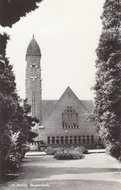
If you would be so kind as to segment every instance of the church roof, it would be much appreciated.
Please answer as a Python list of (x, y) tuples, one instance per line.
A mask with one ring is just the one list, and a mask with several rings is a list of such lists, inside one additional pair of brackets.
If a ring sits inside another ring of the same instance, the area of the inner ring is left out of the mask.
[(32, 55), (37, 56), (41, 56), (41, 52), (38, 44), (34, 37), (34, 34), (33, 37), (28, 46), (26, 53), (26, 55)]
[[(47, 117), (50, 112), (51, 114), (51, 112), (58, 102), (60, 100), (42, 100), (42, 117), (44, 121)], [(94, 109), (94, 105), (92, 100), (79, 100), (78, 98), (71, 89), (69, 86), (65, 91), (62, 96), (66, 93), (70, 92), (73, 93), (74, 96), (78, 99), (79, 103), (83, 105), (89, 113), (92, 113)]]
[(42, 100), (42, 115), (43, 121), (45, 119), (54, 106), (57, 102), (57, 100)]
[(84, 105), (91, 114), (94, 110), (94, 104), (92, 100), (80, 100)]

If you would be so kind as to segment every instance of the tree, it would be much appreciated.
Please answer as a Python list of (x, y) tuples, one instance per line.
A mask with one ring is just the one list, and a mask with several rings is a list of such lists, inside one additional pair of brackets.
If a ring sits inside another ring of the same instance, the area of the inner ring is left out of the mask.
[(23, 105), (21, 105), (21, 100), (17, 94), (16, 89), (15, 77), (13, 72), (12, 69), (13, 69), (9, 62), (8, 58), (6, 58), (6, 54), (5, 49), (6, 49), (7, 41), (9, 38), (6, 33), (5, 35), (0, 35), (0, 43), (4, 47), (0, 49), (0, 147), (2, 166), (2, 170), (6, 171), (5, 170), (6, 166), (8, 166), (12, 165), (14, 159), (19, 165), (18, 158), (20, 162), (20, 160), (24, 155), (27, 142), (32, 142), (33, 138), (34, 138), (38, 135), (31, 131), (31, 130), (35, 123), (40, 122), (35, 118), (33, 118), (27, 114), (32, 110), (25, 100)]
[(9, 61), (6, 57), (6, 50), (7, 40), (10, 38), (6, 35), (8, 34), (1, 35), (0, 33), (0, 42), (1, 46), (0, 51), (0, 150), (2, 158), (1, 157), (2, 163), (6, 158), (7, 154), (11, 144), (10, 131), (8, 124), (9, 121), (12, 115), (15, 111), (17, 107), (18, 97), (16, 91), (16, 87), (14, 73), (13, 75), (12, 67), (9, 63)]
[[(22, 148), (23, 142), (30, 141), (37, 135), (31, 131), (31, 128), (33, 124), (33, 121), (38, 121), (34, 118), (32, 118), (26, 114), (29, 112), (25, 111), (25, 107), (21, 107), (20, 104), (20, 99), (18, 95), (17, 96), (15, 78), (14, 74), (12, 70), (12, 66), (9, 64), (9, 60), (6, 56), (6, 49), (7, 41), (10, 37), (6, 34), (0, 34), (0, 161), (2, 164), (0, 163), (0, 166), (6, 164), (6, 160), (7, 162), (11, 151), (16, 151), (16, 147), (19, 147), (19, 152)], [(43, 1), (41, 0), (20, 0), (22, 1), (14, 0), (0, 0), (0, 25), (4, 27), (7, 26), (12, 27), (12, 25), (18, 21), (22, 16), (26, 16), (26, 13), (28, 13), (38, 8), (37, 3)], [(20, 116), (22, 120), (20, 121)]]
[(37, 7), (38, 9), (37, 3), (43, 1), (41, 0), (0, 0), (0, 25), (6, 27), (4, 26), (8, 26), (10, 27), (20, 19), (22, 17), (27, 15), (25, 14), (35, 10)]
[(121, 0), (106, 0), (103, 9), (103, 13), (101, 18), (103, 26), (102, 33), (100, 37), (99, 43), (98, 47), (96, 51), (97, 55), (96, 68), (97, 69), (96, 74), (96, 83), (94, 87), (95, 93), (96, 94), (95, 101), (95, 111), (94, 111), (96, 123), (96, 128), (100, 137), (111, 155), (117, 159), (121, 159)]
[(37, 122), (38, 124), (39, 120), (36, 118), (34, 118), (28, 115), (31, 110), (30, 106), (27, 103), (25, 99), (22, 105), (21, 106), (19, 101), (17, 107), (17, 108), (14, 114), (12, 114), (11, 118), (8, 124), (9, 128), (11, 143), (10, 141), (9, 146), (8, 153), (4, 162), (5, 163), (4, 165), (5, 167), (3, 168), (5, 172), (9, 170), (12, 170), (18, 168), (20, 165), (21, 161), (23, 158), (25, 154), (29, 149), (29, 147), (28, 143), (33, 142), (35, 137), (39, 136), (38, 135), (37, 133), (33, 132), (32, 131), (32, 127), (34, 127)]

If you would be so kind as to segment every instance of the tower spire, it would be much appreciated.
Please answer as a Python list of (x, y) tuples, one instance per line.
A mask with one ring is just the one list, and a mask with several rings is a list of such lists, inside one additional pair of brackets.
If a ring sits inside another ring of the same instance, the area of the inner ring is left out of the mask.
[(40, 49), (38, 44), (34, 38), (34, 34), (33, 33), (33, 38), (30, 42), (27, 49), (26, 56), (27, 65), (26, 68), (26, 97), (29, 105), (31, 105), (31, 113), (33, 117), (37, 117), (40, 121), (41, 124), (42, 120), (42, 92), (41, 75), (41, 61), (40, 63), (41, 58), (41, 54)]

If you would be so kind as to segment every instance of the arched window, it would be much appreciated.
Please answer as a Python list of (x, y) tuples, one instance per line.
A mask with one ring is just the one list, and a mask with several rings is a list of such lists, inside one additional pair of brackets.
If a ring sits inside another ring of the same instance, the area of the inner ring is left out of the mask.
[(31, 69), (30, 75), (33, 82), (34, 81), (35, 81), (37, 77), (36, 68), (37, 67), (33, 64), (31, 67), (30, 65)]
[(75, 129), (79, 128), (78, 116), (78, 112), (75, 111), (72, 106), (67, 106), (67, 109), (63, 111), (65, 112), (62, 113), (62, 125), (63, 129)]

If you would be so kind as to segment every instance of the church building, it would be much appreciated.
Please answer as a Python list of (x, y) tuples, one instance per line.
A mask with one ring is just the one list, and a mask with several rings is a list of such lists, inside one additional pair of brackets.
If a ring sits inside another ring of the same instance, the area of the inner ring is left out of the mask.
[(31, 115), (36, 117), (40, 120), (39, 124), (35, 126), (33, 130), (38, 133), (38, 135), (35, 140), (30, 146), (31, 150), (41, 150), (42, 147), (53, 146), (76, 145), (84, 146), (88, 148), (95, 148), (97, 143), (97, 137), (95, 127), (95, 123), (87, 118), (93, 112), (94, 106), (92, 100), (80, 100), (69, 86), (67, 88), (59, 99), (60, 100), (42, 100), (42, 90), (41, 67), (41, 52), (38, 44), (33, 35), (33, 39), (30, 42), (27, 49), (26, 54), (26, 63), (27, 61), (26, 70), (26, 97), (28, 102), (31, 106)]

